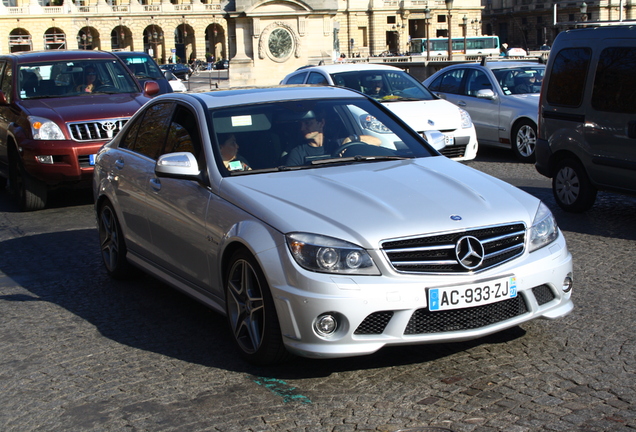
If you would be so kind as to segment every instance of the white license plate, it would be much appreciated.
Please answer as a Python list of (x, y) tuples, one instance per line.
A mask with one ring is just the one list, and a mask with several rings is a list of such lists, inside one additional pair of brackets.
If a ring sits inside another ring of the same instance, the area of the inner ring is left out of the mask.
[(91, 166), (95, 165), (95, 162), (96, 154), (92, 154), (90, 155), (89, 156), (89, 163)]
[(455, 144), (454, 137), (450, 135), (444, 134), (445, 141), (445, 145), (447, 146), (451, 146)]
[(494, 303), (516, 297), (517, 293), (516, 278), (512, 275), (507, 277), (495, 279), (467, 285), (433, 288), (428, 288), (428, 302), (430, 311), (436, 311), (458, 309), (473, 307)]

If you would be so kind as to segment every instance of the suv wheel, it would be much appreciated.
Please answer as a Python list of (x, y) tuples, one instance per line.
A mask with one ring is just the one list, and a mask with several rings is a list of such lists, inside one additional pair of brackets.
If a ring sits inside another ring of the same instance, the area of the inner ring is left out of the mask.
[(15, 155), (11, 159), (9, 173), (9, 181), (12, 192), (18, 201), (18, 206), (21, 211), (33, 211), (42, 209), (46, 206), (47, 196), (47, 188), (46, 184), (36, 179), (27, 173), (20, 161)]
[(528, 120), (522, 120), (514, 127), (512, 137), (512, 149), (516, 157), (523, 162), (530, 163), (535, 161), (535, 151), (537, 136), (537, 128), (534, 123)]
[(591, 183), (584, 168), (577, 160), (571, 159), (565, 159), (560, 161), (552, 181), (553, 194), (558, 205), (565, 210), (571, 212), (582, 212), (591, 208), (595, 201), (597, 193), (596, 189)]

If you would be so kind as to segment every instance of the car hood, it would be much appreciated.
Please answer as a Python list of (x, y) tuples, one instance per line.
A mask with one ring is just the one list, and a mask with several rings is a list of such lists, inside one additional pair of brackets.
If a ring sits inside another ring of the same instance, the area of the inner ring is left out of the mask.
[(224, 178), (221, 183), (220, 192), (223, 197), (281, 232), (307, 232), (331, 236), (352, 242), (366, 248), (377, 248), (382, 240), (394, 238), (520, 221), (530, 226), (539, 205), (538, 199), (504, 182), (444, 157), (439, 156), (411, 160), (368, 163), (265, 174), (255, 174)]
[(417, 132), (432, 130), (454, 130), (458, 128), (461, 122), (461, 118), (458, 107), (445, 100), (439, 99), (434, 100), (422, 101), (387, 102), (383, 102), (383, 105), (394, 113), (413, 129)]
[(138, 93), (127, 94), (93, 95), (87, 96), (56, 98), (34, 99), (20, 101), (28, 115), (41, 116), (55, 121), (59, 123), (111, 118), (130, 117), (149, 99)]

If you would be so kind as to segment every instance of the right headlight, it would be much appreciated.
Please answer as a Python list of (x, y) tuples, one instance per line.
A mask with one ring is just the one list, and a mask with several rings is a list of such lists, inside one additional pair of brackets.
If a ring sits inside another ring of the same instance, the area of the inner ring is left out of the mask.
[(307, 233), (291, 233), (286, 236), (288, 246), (296, 262), (302, 267), (308, 270), (317, 272), (341, 274), (376, 275), (381, 275), (367, 251), (357, 245), (331, 237)]
[(529, 252), (539, 249), (553, 242), (558, 236), (558, 227), (555, 219), (551, 212), (545, 204), (541, 202), (534, 219), (532, 226), (528, 229), (529, 241)]
[(461, 108), (458, 108), (460, 112), (461, 120), (461, 127), (464, 128), (468, 128), (472, 127), (472, 120), (470, 114), (465, 110)]
[(362, 128), (369, 130), (373, 132), (385, 134), (394, 133), (389, 129), (375, 117), (369, 114), (360, 115), (360, 121)]
[(63, 140), (65, 139), (64, 135), (58, 125), (54, 122), (46, 118), (34, 116), (29, 116), (28, 118), (31, 128), (33, 139), (38, 140)]

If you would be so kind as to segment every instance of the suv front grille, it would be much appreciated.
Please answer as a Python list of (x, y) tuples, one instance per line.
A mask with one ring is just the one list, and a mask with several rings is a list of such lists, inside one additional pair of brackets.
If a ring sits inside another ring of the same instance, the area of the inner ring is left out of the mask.
[(107, 140), (112, 139), (122, 128), (128, 120), (128, 118), (122, 118), (118, 119), (108, 119), (95, 121), (70, 123), (68, 125), (69, 130), (73, 140), (82, 142), (84, 141)]
[[(479, 272), (502, 264), (519, 256), (524, 252), (525, 234), (525, 226), (522, 222), (513, 224), (490, 227), (426, 236), (384, 241), (381, 246), (393, 268), (398, 272), (415, 273), (456, 273)], [(467, 237), (477, 239), (483, 248), (483, 260), (477, 265), (463, 265), (458, 258), (458, 244), (460, 240)]]

